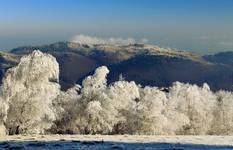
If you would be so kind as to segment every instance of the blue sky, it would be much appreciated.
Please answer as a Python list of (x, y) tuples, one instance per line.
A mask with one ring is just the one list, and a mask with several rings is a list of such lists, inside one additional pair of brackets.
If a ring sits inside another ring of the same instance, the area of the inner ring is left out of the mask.
[(70, 40), (74, 35), (81, 34), (106, 38), (109, 37), (119, 37), (123, 38), (132, 37), (136, 39), (147, 38), (151, 44), (158, 44), (167, 47), (171, 47), (190, 50), (199, 53), (211, 53), (221, 51), (233, 50), (233, 0), (0, 0), (0, 49), (10, 49), (14, 47), (25, 45), (37, 45), (50, 43), (58, 41)]

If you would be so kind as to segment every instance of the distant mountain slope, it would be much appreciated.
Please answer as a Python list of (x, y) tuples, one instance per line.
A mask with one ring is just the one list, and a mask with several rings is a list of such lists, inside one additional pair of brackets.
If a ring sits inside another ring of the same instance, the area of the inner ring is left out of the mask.
[(226, 52), (226, 58), (219, 57), (219, 54), (211, 56), (200, 56), (189, 52), (168, 48), (164, 48), (154, 45), (141, 44), (123, 45), (110, 45), (106, 44), (94, 45), (90, 45), (68, 42), (59, 42), (54, 44), (39, 46), (33, 46), (19, 47), (12, 50), (10, 55), (17, 56), (27, 54), (38, 48), (43, 52), (47, 52), (55, 56), (59, 63), (61, 72), (60, 77), (60, 81), (63, 89), (66, 89), (76, 83), (80, 83), (84, 77), (94, 71), (97, 66), (105, 65), (109, 67), (111, 71), (109, 77), (109, 81), (113, 81), (118, 80), (120, 73), (127, 80), (135, 80), (138, 84), (145, 85), (168, 86), (175, 81), (194, 83), (200, 85), (206, 82), (210, 85), (211, 89), (216, 90), (222, 89), (229, 90), (233, 90), (233, 66), (229, 65), (232, 59)]
[(98, 60), (102, 62), (103, 63), (115, 63), (120, 62), (120, 61), (129, 59), (129, 58), (139, 54), (161, 55), (163, 55), (173, 57), (186, 58), (195, 61), (203, 62), (204, 61), (202, 57), (198, 55), (196, 55), (190, 52), (177, 50), (175, 49), (167, 48), (163, 48), (156, 45), (141, 44), (119, 45), (105, 45), (107, 44), (91, 45), (83, 44), (68, 42), (60, 42), (52, 44), (41, 46), (33, 46), (19, 47), (11, 50), (12, 53), (17, 54), (26, 54), (31, 53), (34, 49), (39, 49), (44, 52), (50, 52), (48, 53), (56, 52), (60, 52), (64, 53), (67, 52), (71, 52), (90, 57)]
[(18, 63), (21, 56), (19, 55), (15, 55), (10, 53), (4, 52), (0, 52), (0, 83), (2, 83), (2, 78), (5, 73), (7, 69), (11, 68), (11, 67), (16, 65)]
[(215, 63), (219, 63), (233, 66), (233, 52), (220, 52), (222, 53), (218, 53), (214, 55), (207, 55), (203, 56), (204, 59), (211, 62)]
[(144, 85), (153, 85), (164, 87), (170, 86), (173, 82), (177, 81), (201, 85), (205, 82), (209, 84), (212, 90), (224, 89), (233, 90), (233, 67), (223, 66), (225, 65), (205, 64), (201, 63), (182, 58), (162, 56), (144, 55), (139, 55), (134, 57), (119, 64), (114, 65), (110, 67), (111, 73), (110, 71), (109, 80), (114, 81), (118, 79), (120, 73), (127, 80), (131, 80)]
[(62, 85), (62, 89), (66, 89), (74, 85), (80, 78), (84, 76), (90, 72), (94, 70), (99, 66), (100, 66), (97, 61), (94, 60), (78, 54), (72, 53), (66, 52), (68, 53), (62, 53), (56, 52), (51, 54), (56, 57), (57, 61), (59, 62), (60, 72), (60, 84)]

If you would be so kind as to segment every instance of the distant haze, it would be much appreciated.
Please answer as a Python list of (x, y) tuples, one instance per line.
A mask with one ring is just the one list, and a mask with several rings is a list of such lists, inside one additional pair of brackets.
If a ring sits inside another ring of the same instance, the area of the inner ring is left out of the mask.
[(130, 40), (141, 41), (143, 40), (152, 44), (157, 44), (162, 46), (188, 50), (202, 54), (209, 53), (213, 53), (221, 51), (233, 51), (233, 1), (229, 0), (97, 0), (55, 0), (24, 0), (2, 0), (0, 7), (0, 49), (3, 50), (25, 45), (36, 45), (47, 44), (59, 41), (68, 41), (77, 35), (88, 35), (92, 37), (98, 37), (106, 40), (112, 37), (116, 40), (120, 40), (125, 39)]

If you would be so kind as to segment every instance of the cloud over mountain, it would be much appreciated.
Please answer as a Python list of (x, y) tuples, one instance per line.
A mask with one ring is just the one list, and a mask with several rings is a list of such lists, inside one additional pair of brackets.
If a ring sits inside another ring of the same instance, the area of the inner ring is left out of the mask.
[(117, 37), (105, 38), (98, 37), (85, 35), (81, 34), (77, 35), (74, 35), (76, 36), (72, 37), (70, 41), (73, 42), (83, 44), (117, 44), (124, 45), (133, 44), (138, 42), (143, 43), (148, 43), (149, 40), (145, 38), (142, 39), (138, 41), (133, 38), (121, 38)]

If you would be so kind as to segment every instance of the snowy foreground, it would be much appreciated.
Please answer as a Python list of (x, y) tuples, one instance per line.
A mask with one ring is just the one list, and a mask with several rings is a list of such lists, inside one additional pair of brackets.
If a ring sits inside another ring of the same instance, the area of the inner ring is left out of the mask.
[(122, 135), (20, 135), (14, 136), (4, 136), (0, 137), (0, 149), (52, 149), (97, 149), (151, 149), (174, 149), (178, 150), (189, 149), (233, 149), (233, 136), (144, 136)]

